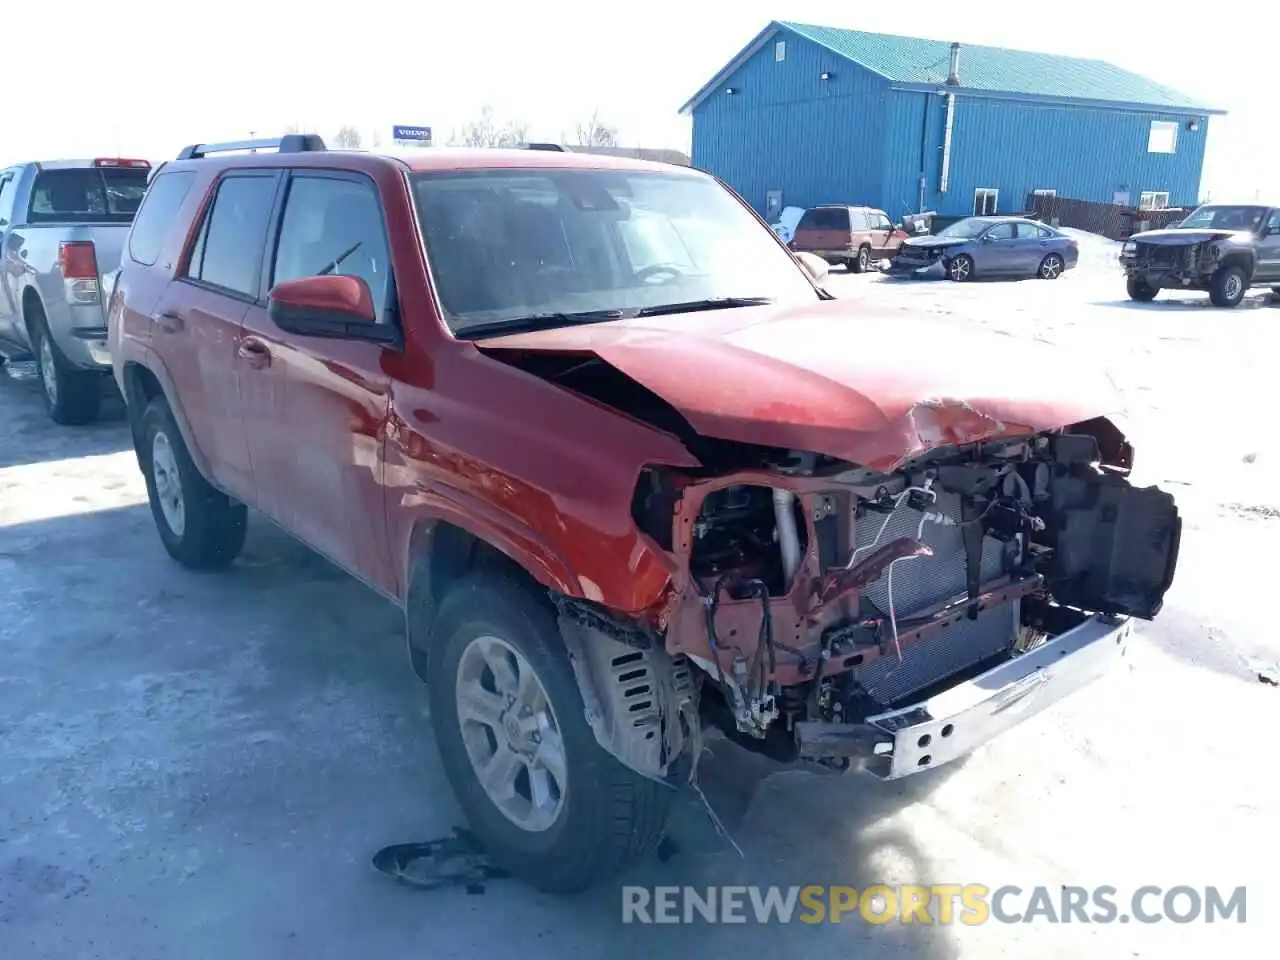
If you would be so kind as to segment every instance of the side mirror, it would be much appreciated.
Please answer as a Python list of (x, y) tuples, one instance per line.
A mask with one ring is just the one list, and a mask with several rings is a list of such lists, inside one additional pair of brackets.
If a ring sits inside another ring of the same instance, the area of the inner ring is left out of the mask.
[(303, 336), (356, 340), (398, 346), (402, 343), (399, 330), (389, 324), (378, 324), (371, 293), (367, 284), (362, 278), (342, 275), (319, 275), (281, 282), (270, 290), (268, 304), (268, 316), (281, 330)]
[(825, 260), (813, 254), (806, 252), (798, 252), (794, 255), (806, 272), (816, 284), (821, 284), (828, 274), (829, 266)]

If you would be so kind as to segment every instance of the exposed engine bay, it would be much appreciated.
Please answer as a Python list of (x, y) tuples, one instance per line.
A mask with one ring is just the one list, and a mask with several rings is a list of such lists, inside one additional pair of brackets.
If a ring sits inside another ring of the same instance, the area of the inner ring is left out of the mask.
[[(1133, 453), (1109, 421), (1099, 419), (1062, 431), (936, 450), (887, 475), (808, 454), (783, 453), (775, 462), (717, 477), (653, 467), (641, 479), (632, 510), (638, 527), (676, 558), (679, 572), (654, 623), (623, 628), (576, 600), (562, 608), (562, 621), (596, 635), (570, 640), (579, 659), (650, 649), (667, 653), (677, 686), (637, 673), (643, 700), (618, 707), (645, 734), (644, 745), (620, 746), (626, 730), (607, 731), (617, 753), (638, 769), (665, 771), (696, 735), (690, 709), (738, 743), (783, 761), (808, 759), (841, 769), (893, 752), (891, 715), (1039, 649), (1050, 651), (1055, 638), (1105, 629), (1122, 641), (1127, 617), (1150, 619), (1158, 613), (1175, 572), (1181, 525), (1173, 498), (1155, 488), (1134, 488), (1127, 479)], [(595, 690), (612, 690), (597, 664)], [(930, 723), (917, 706), (914, 723)], [(600, 716), (620, 715), (600, 704)], [(950, 736), (945, 722), (935, 735)]]

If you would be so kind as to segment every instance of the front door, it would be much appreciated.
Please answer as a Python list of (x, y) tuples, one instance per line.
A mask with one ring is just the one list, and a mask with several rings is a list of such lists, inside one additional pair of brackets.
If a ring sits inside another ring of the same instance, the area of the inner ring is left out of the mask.
[(1257, 264), (1254, 279), (1280, 285), (1280, 209), (1271, 212), (1259, 239), (1257, 249)]
[(16, 248), (7, 241), (15, 218), (14, 201), (17, 190), (16, 171), (3, 169), (0, 173), (0, 338), (19, 339), (16, 335), (16, 324), (19, 313), (16, 301), (17, 284), (24, 271), (24, 266)]
[(281, 281), (327, 273), (357, 276), (369, 284), (380, 322), (394, 322), (394, 288), (382, 210), (373, 180), (358, 174), (294, 171), (287, 182), (273, 254), (267, 256), (261, 298), (245, 312), (237, 364), (250, 453), (262, 509), (309, 545), (377, 589), (393, 594), (397, 584), (387, 545), (382, 483), (382, 442), (389, 402), (390, 377), (382, 370), (383, 348), (369, 343), (294, 335), (278, 329), (269, 318), (266, 302), (269, 289)]
[(223, 177), (203, 214), (200, 230), (186, 263), (160, 297), (151, 315), (151, 344), (173, 383), (179, 385), (182, 409), (196, 445), (208, 463), (213, 482), (232, 497), (257, 506), (236, 373), (236, 352), (241, 322), (258, 289), (261, 259), (280, 175), (266, 171), (236, 171)]
[(983, 274), (1004, 274), (1015, 272), (1017, 263), (1015, 225), (1011, 222), (1003, 222), (992, 227), (983, 235), (977, 254), (976, 270)]
[(895, 235), (895, 230), (892, 223), (883, 211), (875, 210), (870, 210), (867, 214), (873, 252), (876, 257), (883, 257), (892, 253), (901, 242)]

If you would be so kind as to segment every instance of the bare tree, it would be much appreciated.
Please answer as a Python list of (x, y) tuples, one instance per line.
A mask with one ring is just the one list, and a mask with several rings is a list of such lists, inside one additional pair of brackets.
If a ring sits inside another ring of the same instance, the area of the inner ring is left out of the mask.
[(576, 131), (578, 145), (587, 146), (614, 147), (618, 146), (617, 128), (601, 120), (597, 109), (587, 122), (577, 124)]
[(372, 134), (372, 147), (376, 149), (380, 148), (382, 144), (380, 136), (377, 129), (375, 128)]
[(361, 135), (357, 129), (350, 125), (345, 125), (337, 131), (335, 138), (335, 142), (340, 148), (355, 149), (359, 149), (361, 145), (362, 141)]
[(510, 120), (499, 122), (490, 106), (484, 105), (477, 119), (464, 124), (460, 130), (455, 130), (449, 140), (450, 145), (473, 147), (513, 147), (527, 142), (528, 132), (528, 124), (518, 121)]

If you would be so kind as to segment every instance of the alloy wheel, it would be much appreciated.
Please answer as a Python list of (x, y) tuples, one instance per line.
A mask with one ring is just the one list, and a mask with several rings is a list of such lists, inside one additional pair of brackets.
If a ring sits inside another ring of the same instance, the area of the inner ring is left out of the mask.
[(494, 806), (517, 827), (529, 832), (542, 832), (553, 826), (563, 812), (567, 790), (567, 764), (561, 731), (543, 685), (527, 660), (510, 644), (495, 636), (481, 636), (471, 641), (460, 656), (456, 677), (455, 698), (463, 745), (478, 782)]
[(174, 536), (181, 538), (185, 529), (185, 510), (181, 479), (172, 445), (165, 432), (157, 432), (153, 437), (151, 463), (152, 473), (157, 499), (165, 520)]
[(39, 357), (39, 366), (42, 386), (51, 405), (56, 406), (58, 398), (57, 367), (51, 344), (48, 335), (42, 335), (38, 338), (40, 342)]

